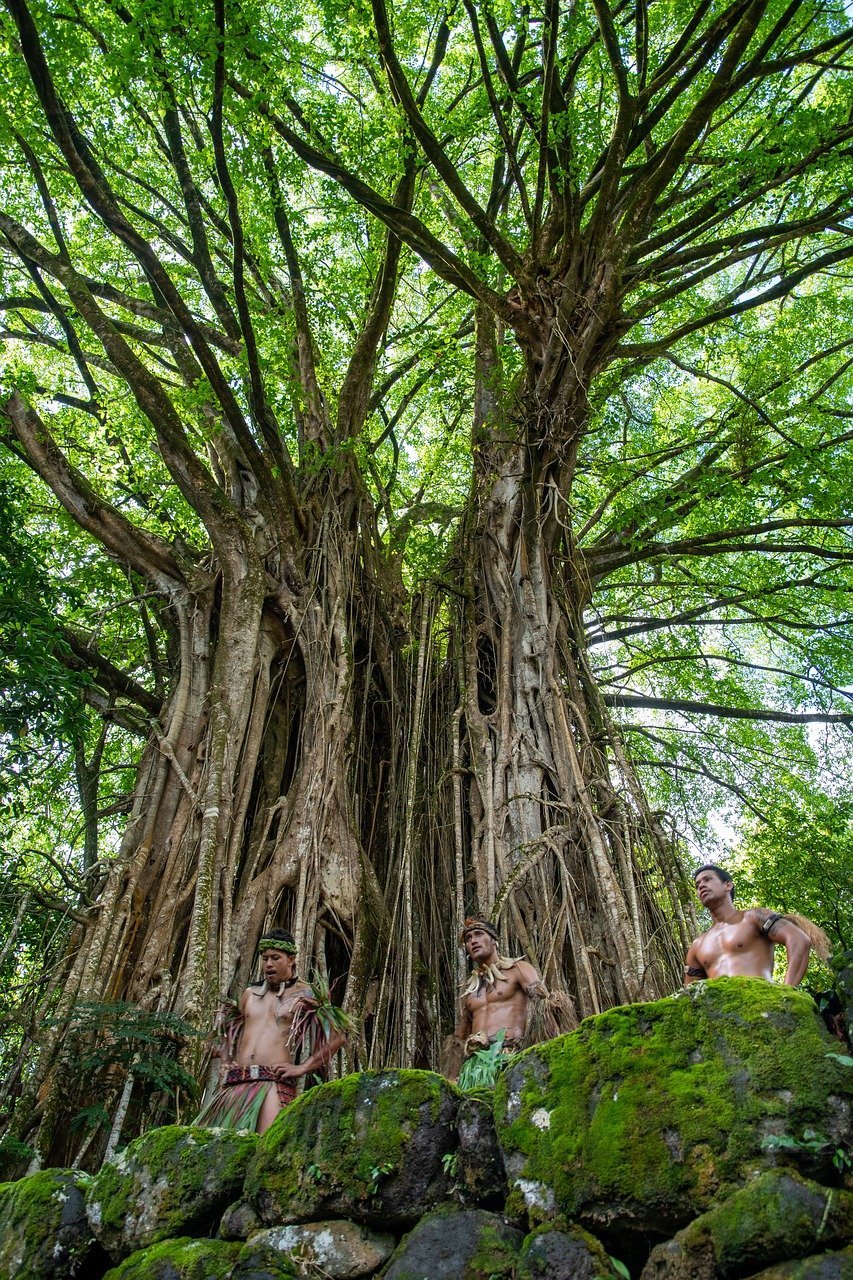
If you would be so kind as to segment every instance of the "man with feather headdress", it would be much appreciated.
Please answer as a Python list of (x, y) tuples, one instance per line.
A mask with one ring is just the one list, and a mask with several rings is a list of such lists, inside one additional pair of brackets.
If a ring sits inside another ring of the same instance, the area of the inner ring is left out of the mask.
[[(460, 1017), (451, 1044), (448, 1072), (453, 1075), (453, 1054), (464, 1059), (458, 1074), (459, 1087), (464, 1090), (493, 1084), (502, 1057), (554, 1036), (561, 1030), (555, 1014), (556, 997), (550, 996), (537, 971), (526, 959), (502, 956), (498, 949), (499, 935), (494, 926), (485, 919), (470, 917), (465, 920), (461, 940), (474, 967), (461, 995)], [(563, 1010), (569, 1023), (576, 1025), (572, 1008)]]

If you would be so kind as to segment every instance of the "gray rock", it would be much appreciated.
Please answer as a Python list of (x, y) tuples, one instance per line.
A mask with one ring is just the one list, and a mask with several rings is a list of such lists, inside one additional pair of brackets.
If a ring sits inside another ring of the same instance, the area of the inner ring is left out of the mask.
[(65, 1280), (78, 1276), (85, 1280), (101, 1275), (108, 1262), (93, 1234), (86, 1218), (84, 1192), (90, 1179), (87, 1175), (71, 1170), (46, 1169), (11, 1183), (0, 1184), (0, 1278), (6, 1280)]
[(496, 1214), (482, 1210), (458, 1210), (445, 1208), (436, 1211), (421, 1220), (399, 1246), (384, 1276), (385, 1280), (508, 1280), (515, 1275), (515, 1266), (523, 1236), (521, 1232), (509, 1226)]
[(244, 1200), (239, 1200), (227, 1208), (221, 1219), (218, 1233), (220, 1238), (228, 1241), (245, 1240), (251, 1235), (261, 1229), (263, 1225), (253, 1207)]
[(561, 1228), (543, 1226), (527, 1237), (523, 1243), (516, 1273), (516, 1280), (617, 1280), (618, 1276), (603, 1245), (593, 1236), (576, 1226)]
[(853, 1236), (853, 1194), (808, 1182), (792, 1172), (778, 1170), (765, 1173), (736, 1192), (717, 1207), (700, 1216), (668, 1242), (658, 1246), (651, 1253), (640, 1280), (733, 1280), (751, 1275), (759, 1266), (806, 1257), (817, 1249), (847, 1243)]
[(765, 1270), (750, 1278), (750, 1280), (853, 1280), (853, 1247), (839, 1252), (830, 1252), (791, 1262), (783, 1263)]
[(316, 1268), (319, 1273), (335, 1280), (354, 1280), (374, 1274), (390, 1257), (397, 1243), (393, 1236), (374, 1232), (358, 1224), (342, 1220), (280, 1226), (256, 1233), (240, 1253), (238, 1274), (259, 1274), (263, 1267), (287, 1261), (298, 1267)]
[(86, 1209), (91, 1229), (115, 1261), (160, 1241), (208, 1232), (240, 1191), (248, 1162), (258, 1141), (256, 1134), (216, 1129), (170, 1126), (152, 1130), (130, 1143), (125, 1150), (105, 1163), (92, 1181), (86, 1196)]
[(383, 1228), (407, 1227), (449, 1194), (451, 1184), (442, 1157), (455, 1151), (457, 1139), (453, 1128), (459, 1094), (446, 1080), (432, 1072), (410, 1071), (364, 1072), (311, 1089), (286, 1108), (262, 1137), (246, 1178), (244, 1194), (268, 1226), (338, 1217)]
[(495, 1208), (502, 1207), (508, 1192), (502, 1156), (496, 1133), (491, 1103), (479, 1098), (466, 1096), (459, 1103), (456, 1122), (459, 1144), (456, 1166), (455, 1180), (463, 1198), (481, 1205)]
[(714, 1203), (722, 1187), (743, 1184), (758, 1171), (791, 1161), (791, 1153), (767, 1146), (766, 1136), (783, 1133), (800, 1140), (810, 1128), (828, 1135), (825, 1174), (831, 1174), (830, 1145), (841, 1142), (849, 1128), (850, 1104), (845, 1067), (830, 1055), (835, 1047), (807, 994), (757, 979), (727, 978), (697, 983), (675, 996), (655, 1002), (625, 1006), (586, 1020), (577, 1031), (519, 1054), (498, 1080), (495, 1092), (495, 1117), (509, 1184), (507, 1211), (513, 1217), (527, 1213), (534, 1223), (558, 1216), (590, 1229), (619, 1255), (637, 1252), (646, 1241), (668, 1237)]

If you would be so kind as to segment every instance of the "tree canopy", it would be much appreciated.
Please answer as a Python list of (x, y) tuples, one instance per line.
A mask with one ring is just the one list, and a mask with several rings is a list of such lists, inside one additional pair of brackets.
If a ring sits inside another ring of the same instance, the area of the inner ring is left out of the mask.
[[(843, 0), (595, 0), (434, 4), (170, 4), (6, 0), (2, 130), (0, 500), (0, 633), (7, 691), (2, 739), (7, 868), (5, 976), (19, 997), (8, 1017), (7, 1096), (33, 1097), (74, 1039), (74, 1004), (132, 1002), (204, 1024), (218, 995), (246, 981), (263, 924), (286, 923), (361, 1021), (354, 1062), (435, 1062), (463, 964), (455, 935), (467, 909), (488, 913), (566, 997), (569, 1018), (672, 989), (695, 918), (683, 867), (728, 847), (765, 905), (807, 911), (849, 948), (853, 913), (844, 878), (850, 842), (851, 355), (852, 30)], [(55, 1089), (37, 1113), (40, 1150), (52, 1150), (63, 1100)], [(38, 1027), (35, 990), (54, 1011), (50, 1033)]]

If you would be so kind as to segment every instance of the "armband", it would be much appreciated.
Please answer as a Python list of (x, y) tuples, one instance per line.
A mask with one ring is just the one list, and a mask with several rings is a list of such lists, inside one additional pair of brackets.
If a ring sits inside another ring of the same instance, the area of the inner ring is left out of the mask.
[(771, 913), (765, 921), (760, 925), (759, 932), (766, 940), (770, 940), (769, 935), (777, 923), (787, 918), (779, 913)]

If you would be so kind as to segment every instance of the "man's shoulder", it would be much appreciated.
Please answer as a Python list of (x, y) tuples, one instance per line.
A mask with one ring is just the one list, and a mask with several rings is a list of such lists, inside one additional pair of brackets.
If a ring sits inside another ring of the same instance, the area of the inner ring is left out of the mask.
[(756, 907), (744, 910), (743, 915), (744, 921), (752, 925), (761, 932), (765, 930), (769, 922), (775, 922), (785, 918), (779, 913), (775, 912), (768, 908), (760, 907)]
[(316, 1003), (316, 997), (310, 984), (301, 980), (299, 980), (287, 989), (287, 994), (296, 1000), (307, 1002)]
[(519, 958), (513, 964), (512, 971), (521, 987), (531, 995), (533, 988), (543, 986), (541, 977), (534, 965), (524, 958)]

